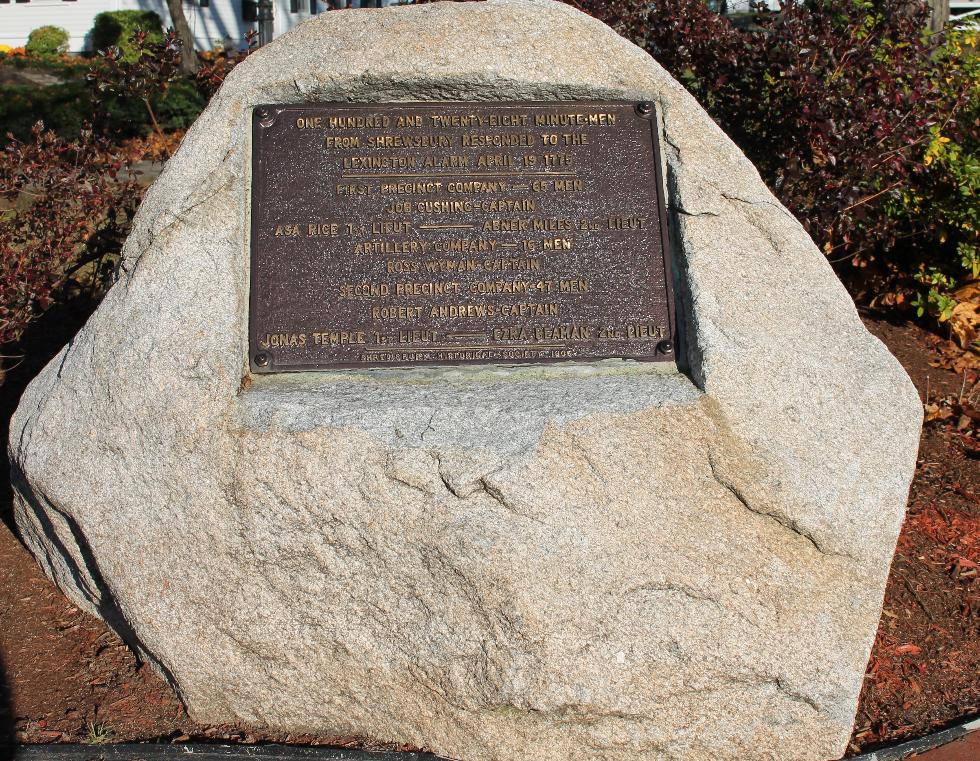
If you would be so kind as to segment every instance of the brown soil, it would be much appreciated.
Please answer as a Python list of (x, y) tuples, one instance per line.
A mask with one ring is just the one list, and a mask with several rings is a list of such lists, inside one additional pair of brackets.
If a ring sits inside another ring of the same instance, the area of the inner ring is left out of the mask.
[(980, 556), (980, 419), (974, 406), (980, 399), (976, 360), (917, 327), (867, 321), (869, 329), (884, 341), (905, 367), (926, 404), (927, 420), (923, 430), (915, 478), (911, 487), (907, 517), (901, 533), (886, 590), (883, 613), (864, 684), (852, 744), (852, 750), (926, 734), (963, 716), (980, 712), (980, 590), (977, 579)]
[[(977, 583), (980, 548), (980, 451), (975, 408), (980, 393), (976, 361), (915, 326), (867, 320), (868, 327), (884, 341), (905, 366), (924, 399), (930, 420), (925, 427), (908, 511), (886, 592), (884, 611), (861, 698), (851, 752), (924, 734), (980, 710), (980, 605)], [(358, 738), (321, 738), (265, 733), (238, 726), (202, 726), (190, 720), (172, 690), (99, 621), (78, 610), (51, 584), (11, 532), (9, 483), (0, 487), (0, 591), (0, 739), (29, 743), (148, 740), (226, 739), (249, 743), (267, 741), (351, 746), (359, 744)], [(32, 353), (9, 374), (0, 397), (0, 434), (6, 439), (6, 423), (25, 384), (78, 326), (91, 305), (82, 302), (46, 315), (23, 340)]]

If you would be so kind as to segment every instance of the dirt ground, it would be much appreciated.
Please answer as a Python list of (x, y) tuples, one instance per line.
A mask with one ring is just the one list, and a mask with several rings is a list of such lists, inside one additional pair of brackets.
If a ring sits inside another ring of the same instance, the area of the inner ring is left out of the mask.
[[(975, 405), (980, 404), (977, 362), (918, 327), (867, 319), (868, 328), (883, 340), (908, 370), (926, 405), (927, 415), (909, 507), (886, 592), (884, 611), (863, 690), (850, 753), (927, 733), (980, 710), (980, 602), (977, 583), (980, 548), (980, 442)], [(250, 743), (266, 741), (353, 746), (359, 738), (318, 738), (266, 733), (245, 727), (200, 725), (190, 720), (173, 691), (100, 622), (75, 608), (48, 580), (12, 533), (9, 483), (0, 483), (0, 682), (0, 741), (27, 743), (221, 739)], [(25, 384), (80, 324), (91, 304), (79, 303), (45, 316), (25, 338), (33, 353), (9, 373), (0, 391), (0, 433), (6, 441), (6, 423)]]
[(926, 734), (960, 717), (980, 713), (980, 588), (977, 579), (980, 556), (980, 439), (978, 435), (980, 388), (976, 362), (958, 355), (949, 345), (917, 327), (867, 321), (868, 328), (886, 343), (908, 371), (926, 405), (927, 419), (922, 435), (915, 478), (910, 491), (908, 511), (896, 551), (886, 591), (883, 613), (863, 689), (851, 748), (856, 749)]

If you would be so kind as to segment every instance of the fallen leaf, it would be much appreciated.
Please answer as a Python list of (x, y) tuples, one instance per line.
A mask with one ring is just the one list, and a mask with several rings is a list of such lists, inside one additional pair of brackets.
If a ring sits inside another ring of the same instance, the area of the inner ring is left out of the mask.
[(909, 654), (910, 655), (919, 655), (922, 651), (920, 647), (910, 643), (900, 645), (895, 648), (895, 653), (901, 655)]
[(962, 349), (968, 349), (977, 339), (980, 328), (980, 285), (974, 280), (953, 292), (953, 297), (958, 302), (950, 317), (949, 323), (951, 332), (953, 337)]
[(951, 408), (947, 406), (934, 403), (924, 405), (925, 417), (926, 422), (930, 422), (936, 420), (945, 420), (951, 418), (954, 414)]

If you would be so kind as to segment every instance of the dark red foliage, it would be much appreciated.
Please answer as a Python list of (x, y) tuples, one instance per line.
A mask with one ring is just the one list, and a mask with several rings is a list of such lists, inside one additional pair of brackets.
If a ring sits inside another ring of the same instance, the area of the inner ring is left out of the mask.
[(119, 178), (124, 164), (107, 143), (85, 128), (77, 140), (67, 141), (46, 130), (40, 122), (34, 127), (32, 142), (13, 140), (0, 154), (0, 345), (17, 340), (29, 322), (51, 305), (68, 280), (94, 285), (107, 277), (111, 267), (111, 255), (118, 252), (141, 194), (134, 180)]
[(196, 76), (197, 86), (208, 99), (216, 92), (232, 69), (249, 55), (254, 50), (257, 43), (257, 32), (250, 31), (245, 35), (246, 49), (242, 50), (227, 48), (216, 53), (206, 53), (201, 55), (201, 65)]
[[(170, 29), (161, 43), (148, 40), (145, 32), (137, 29), (130, 41), (135, 55), (126, 56), (117, 46), (99, 53), (99, 58), (89, 71), (87, 78), (100, 93), (110, 93), (127, 98), (136, 98), (144, 103), (158, 135), (163, 135), (153, 105), (154, 101), (183, 76), (181, 70), (181, 41), (176, 32)], [(213, 96), (231, 70), (254, 50), (257, 34), (251, 30), (245, 36), (246, 49), (229, 48), (199, 54), (200, 67), (190, 80), (207, 101)]]
[[(32, 131), (32, 140), (22, 142), (9, 135), (10, 143), (0, 155), (0, 345), (17, 341), (30, 321), (51, 306), (68, 283), (84, 282), (96, 292), (108, 279), (142, 193), (119, 150), (86, 126), (76, 140), (61, 139), (38, 123)], [(159, 138), (164, 138), (151, 103), (180, 77), (180, 41), (171, 30), (162, 43), (148, 41), (144, 33), (138, 30), (131, 39), (137, 55), (127, 60), (117, 47), (103, 52), (87, 77), (98, 90), (143, 101)], [(231, 51), (204, 56), (195, 84), (209, 97), (248, 52)]]
[(87, 75), (87, 79), (102, 93), (108, 92), (127, 98), (137, 98), (143, 102), (158, 136), (163, 134), (152, 105), (153, 98), (165, 91), (180, 74), (180, 39), (172, 28), (161, 42), (148, 41), (146, 31), (137, 28), (130, 41), (137, 55), (128, 57), (119, 47), (113, 46), (99, 53), (99, 58)]
[(162, 90), (179, 75), (181, 42), (175, 31), (170, 29), (162, 42), (148, 41), (146, 31), (137, 29), (130, 39), (135, 55), (128, 60), (124, 51), (114, 46), (100, 52), (96, 63), (91, 69), (87, 78), (100, 90), (109, 90), (128, 97), (148, 98)]
[[(760, 9), (751, 23), (735, 23), (711, 11), (702, 0), (629, 0), (613, 3), (602, 0), (574, 0), (573, 4), (599, 18), (645, 48), (693, 94), (755, 164), (774, 193), (794, 213), (833, 262), (873, 266), (863, 273), (857, 291), (879, 292), (892, 277), (915, 272), (911, 262), (895, 262), (897, 241), (917, 231), (888, 218), (888, 209), (915, 176), (925, 172), (923, 158), (933, 124), (941, 126), (946, 134), (956, 129), (956, 114), (968, 96), (969, 87), (943, 86), (933, 54), (944, 36), (926, 37), (927, 5), (906, 0), (827, 0), (787, 3), (777, 14)], [(852, 267), (842, 274), (858, 274)]]

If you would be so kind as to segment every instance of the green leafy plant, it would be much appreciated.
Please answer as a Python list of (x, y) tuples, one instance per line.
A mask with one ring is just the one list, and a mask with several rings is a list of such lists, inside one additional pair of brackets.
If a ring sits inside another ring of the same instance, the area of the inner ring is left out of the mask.
[(65, 29), (48, 25), (37, 28), (30, 32), (25, 48), (27, 56), (45, 59), (50, 58), (55, 58), (67, 52), (69, 40), (69, 34)]
[[(96, 130), (117, 140), (141, 136), (153, 131), (148, 111), (141, 100), (106, 92), (100, 95), (101, 103), (97, 103), (95, 93), (82, 82), (70, 82), (41, 88), (24, 85), (0, 85), (0, 148), (11, 138), (29, 141), (34, 123), (41, 119), (47, 128), (66, 138), (77, 136), (86, 122), (92, 122)], [(185, 129), (195, 120), (207, 103), (196, 82), (179, 78), (165, 92), (152, 95), (151, 104), (163, 132)]]
[(932, 125), (922, 155), (923, 171), (886, 206), (895, 224), (913, 233), (910, 241), (920, 260), (920, 268), (915, 278), (920, 287), (912, 303), (919, 315), (927, 314), (948, 325), (953, 336), (964, 348), (976, 342), (980, 328), (980, 178), (980, 58), (976, 51), (978, 35), (976, 30), (950, 30), (943, 45), (937, 52), (936, 87), (949, 91), (946, 97), (957, 100), (958, 108), (945, 120)]
[(0, 147), (6, 142), (5, 138), (8, 134), (17, 139), (30, 140), (33, 126), (38, 120), (42, 121), (61, 136), (70, 137), (78, 134), (85, 122), (92, 119), (95, 105), (91, 92), (84, 82), (72, 81), (66, 83), (41, 87), (17, 84), (0, 84)]
[(5, 54), (2, 50), (4, 46), (0, 46), (0, 60), (5, 68), (20, 70), (29, 69), (35, 71), (41, 71), (52, 74), (63, 80), (83, 79), (91, 60), (82, 56), (60, 55), (62, 56), (40, 58), (28, 56), (24, 48), (19, 49), (19, 53), (13, 50), (9, 51)]
[(150, 43), (160, 43), (165, 38), (161, 17), (153, 11), (124, 10), (102, 12), (95, 17), (91, 34), (92, 47), (98, 52), (106, 51), (114, 47), (120, 50), (119, 58), (131, 63), (140, 57), (139, 46), (133, 42), (134, 34), (138, 31), (144, 32), (144, 41)]
[(918, 272), (915, 279), (923, 285), (924, 289), (917, 293), (912, 303), (919, 317), (929, 314), (937, 318), (941, 323), (950, 319), (957, 301), (949, 295), (956, 285), (956, 281), (942, 273), (938, 268), (931, 267)]
[(185, 130), (190, 127), (206, 106), (207, 101), (193, 81), (181, 78), (172, 81), (165, 91), (156, 99), (155, 109), (160, 123), (165, 130)]
[(107, 724), (99, 722), (89, 722), (87, 728), (87, 734), (84, 743), (91, 745), (99, 745), (108, 743), (112, 738), (114, 734), (112, 730)]

